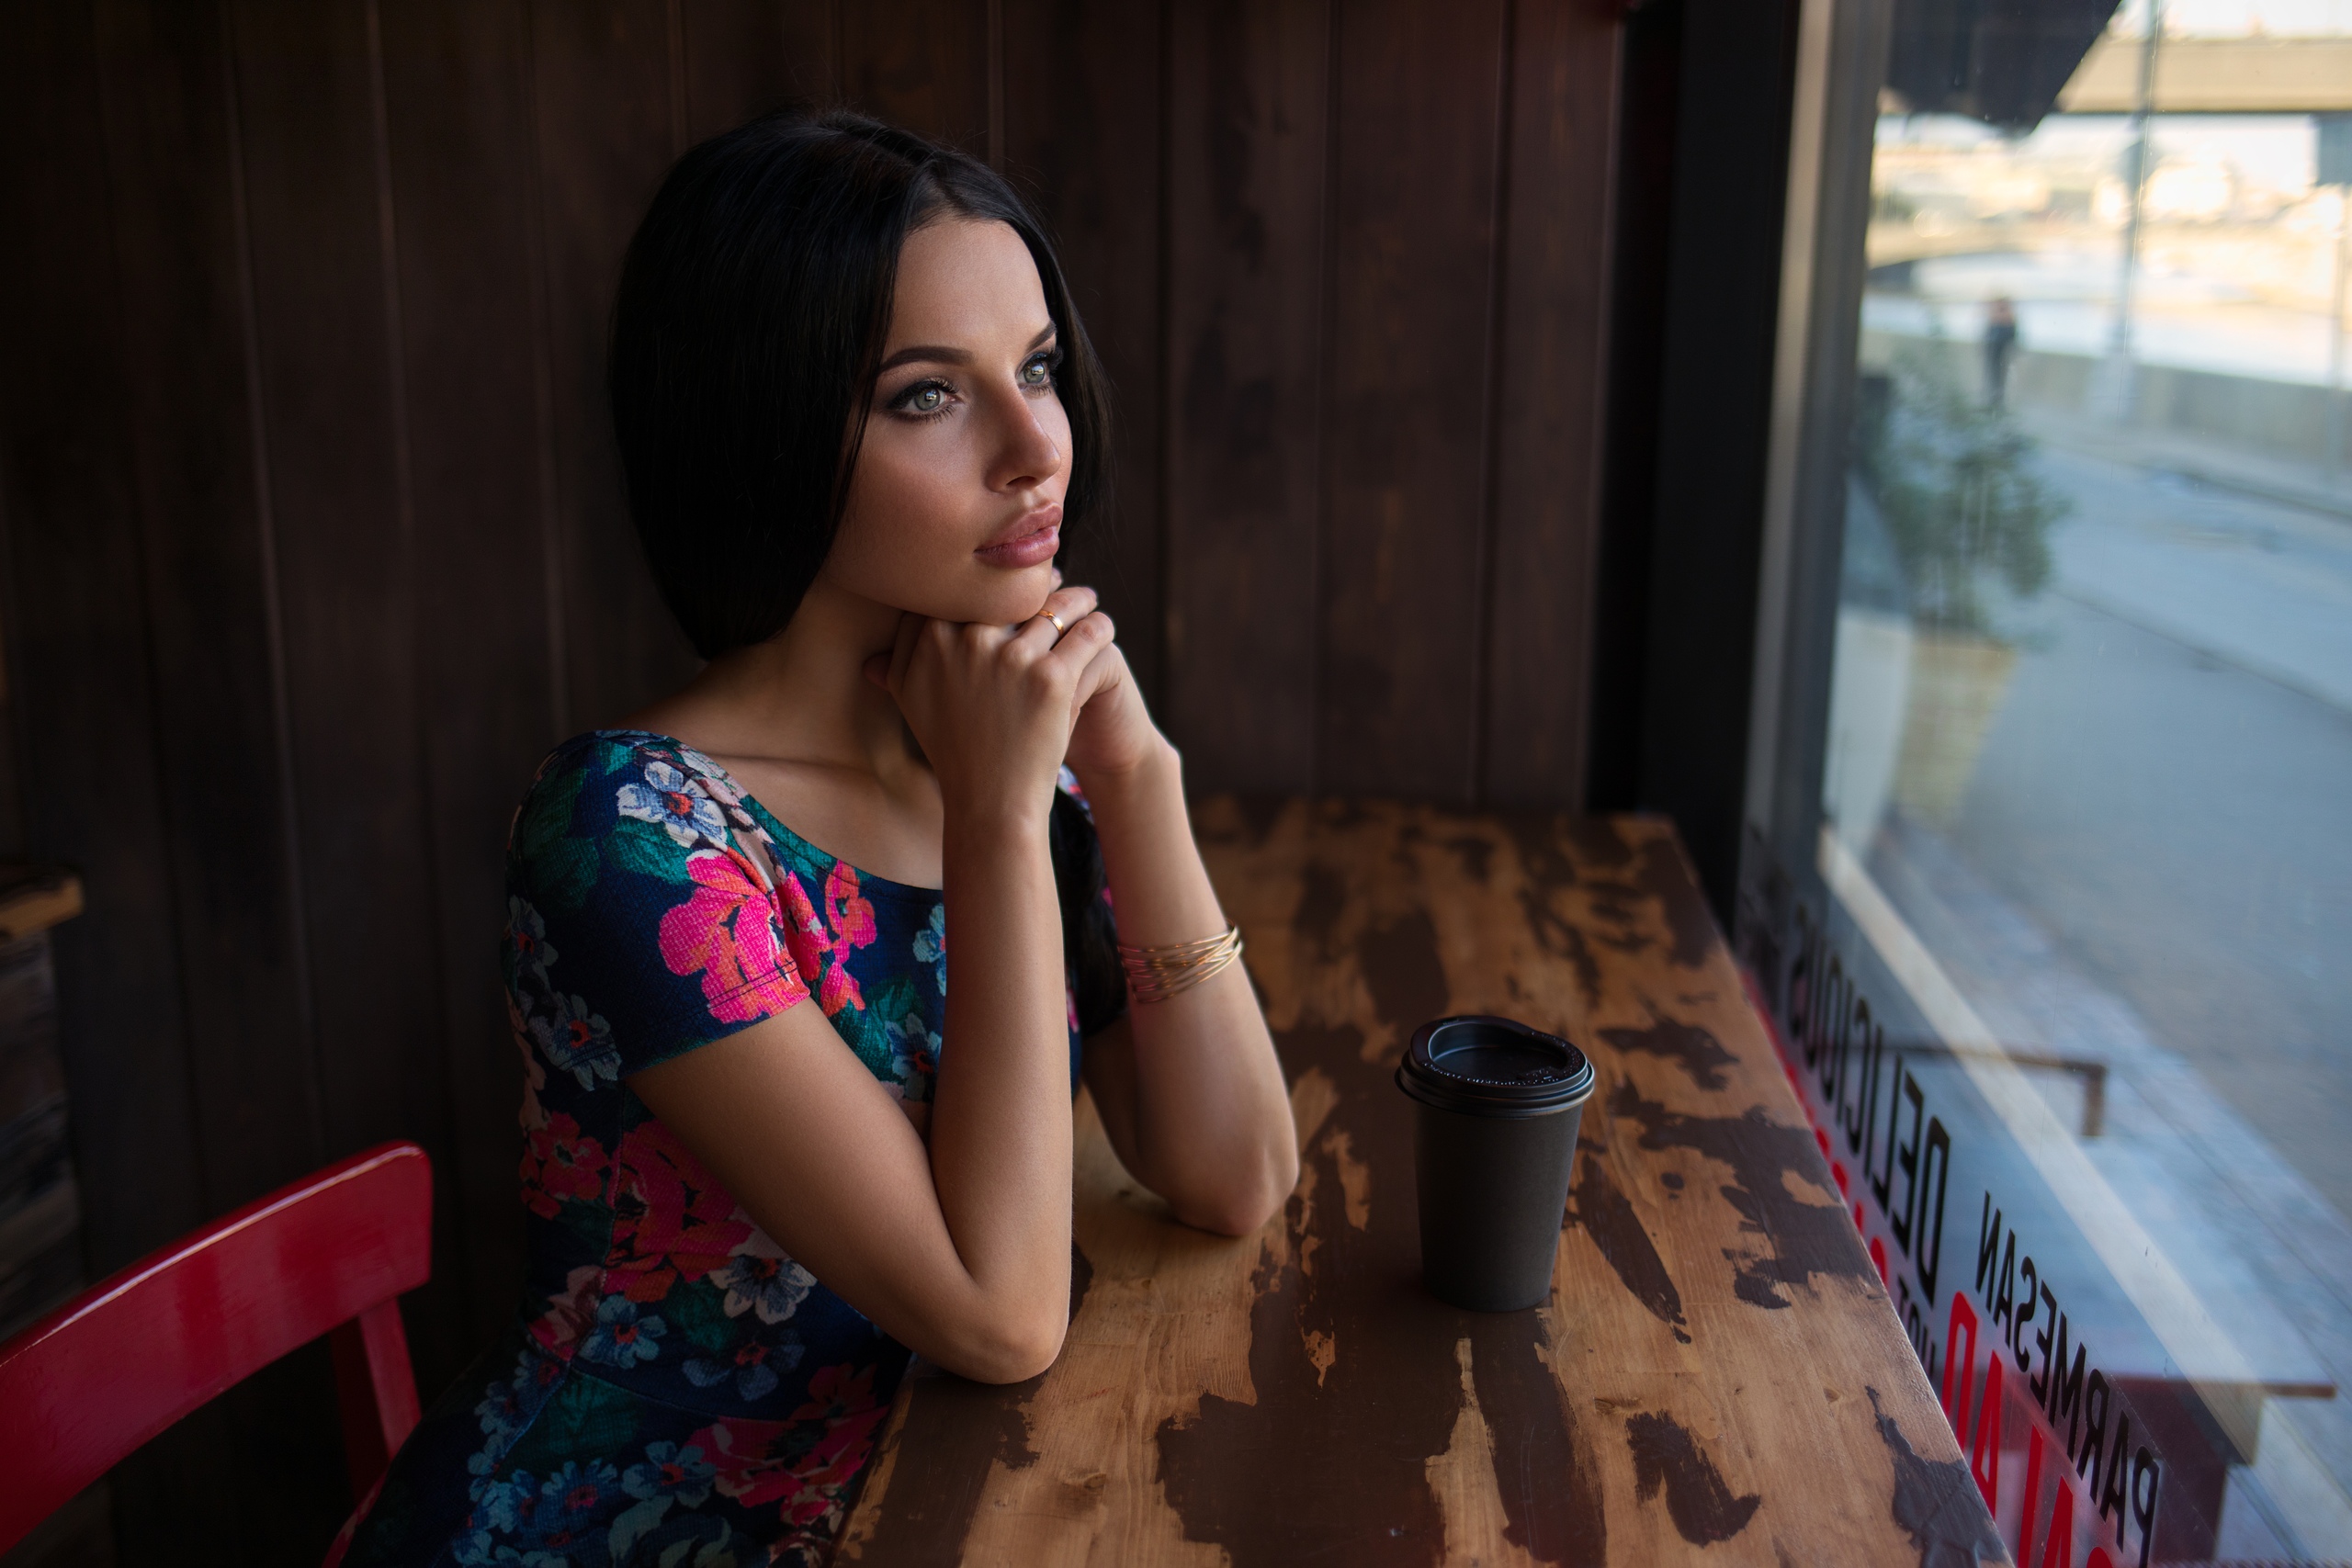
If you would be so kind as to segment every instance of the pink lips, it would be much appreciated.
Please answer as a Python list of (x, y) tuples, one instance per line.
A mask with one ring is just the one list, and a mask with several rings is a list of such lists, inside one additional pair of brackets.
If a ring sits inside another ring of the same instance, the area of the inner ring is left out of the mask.
[(1049, 561), (1058, 550), (1058, 530), (1062, 513), (1058, 504), (1050, 504), (1023, 516), (1003, 537), (979, 547), (974, 554), (988, 564), (1010, 570), (1026, 569)]

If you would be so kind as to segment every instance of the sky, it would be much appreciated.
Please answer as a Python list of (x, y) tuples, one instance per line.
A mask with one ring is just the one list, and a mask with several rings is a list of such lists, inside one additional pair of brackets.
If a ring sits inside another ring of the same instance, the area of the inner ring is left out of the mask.
[[(2203, 36), (2235, 37), (2258, 34), (2307, 37), (2352, 33), (2352, 0), (2162, 0), (2167, 36)], [(2125, 0), (2114, 25), (2131, 32), (2143, 35), (2148, 0)]]

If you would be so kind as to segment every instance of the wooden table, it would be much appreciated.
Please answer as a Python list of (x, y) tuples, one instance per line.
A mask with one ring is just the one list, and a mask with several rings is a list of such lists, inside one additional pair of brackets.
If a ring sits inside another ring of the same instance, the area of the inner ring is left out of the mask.
[[(1247, 946), (1291, 1084), (1304, 1168), (1287, 1209), (1254, 1238), (1219, 1239), (1180, 1226), (1120, 1168), (1082, 1101), (1076, 1208), (1077, 1309), (1061, 1359), (1040, 1380), (997, 1389), (921, 1370), (904, 1386), (839, 1555), (856, 1564), (1340, 1565), (1716, 1562), (1964, 1565), (2006, 1558), (1932, 1391), (1903, 1335), (1668, 824), (1655, 819), (1464, 815), (1386, 803), (1214, 801), (1196, 813), (1208, 866)], [(1419, 1289), (1408, 1105), (1390, 1077), (1413, 1028), (1431, 1016), (1502, 1012), (1569, 1035), (1599, 1066), (1548, 1307), (1479, 1315), (1442, 1306)]]

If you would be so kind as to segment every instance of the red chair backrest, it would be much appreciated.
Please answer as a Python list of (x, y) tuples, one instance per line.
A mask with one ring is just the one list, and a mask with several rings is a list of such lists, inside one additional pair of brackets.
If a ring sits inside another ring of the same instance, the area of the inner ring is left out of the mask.
[(252, 1203), (109, 1277), (0, 1347), (0, 1551), (133, 1450), (229, 1387), (300, 1346), (336, 1330), (335, 1357), (355, 1494), (364, 1494), (418, 1417), (417, 1401), (395, 1299), (429, 1278), (431, 1176), (427, 1156), (413, 1143), (390, 1143), (352, 1156)]

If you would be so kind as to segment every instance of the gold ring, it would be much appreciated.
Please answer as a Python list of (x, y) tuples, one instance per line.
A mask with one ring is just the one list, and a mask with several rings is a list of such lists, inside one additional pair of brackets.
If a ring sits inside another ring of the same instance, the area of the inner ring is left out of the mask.
[(1058, 617), (1048, 611), (1040, 610), (1039, 615), (1049, 621), (1055, 626), (1057, 637), (1066, 634), (1068, 627)]

